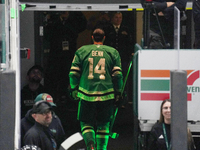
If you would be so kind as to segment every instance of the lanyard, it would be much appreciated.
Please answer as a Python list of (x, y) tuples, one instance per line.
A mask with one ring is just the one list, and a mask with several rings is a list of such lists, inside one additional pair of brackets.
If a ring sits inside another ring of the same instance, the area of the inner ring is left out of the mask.
[(51, 141), (54, 149), (56, 150), (57, 146), (57, 145), (54, 139), (51, 138)]
[(171, 143), (168, 142), (166, 130), (164, 122), (162, 125), (163, 125), (164, 138), (166, 143), (167, 150), (170, 150), (171, 148)]

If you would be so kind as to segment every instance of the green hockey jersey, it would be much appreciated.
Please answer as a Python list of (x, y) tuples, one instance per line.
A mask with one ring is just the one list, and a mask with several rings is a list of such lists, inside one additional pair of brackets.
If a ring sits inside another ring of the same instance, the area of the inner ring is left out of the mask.
[(82, 99), (88, 101), (104, 101), (112, 99), (114, 99), (114, 92), (121, 92), (123, 84), (123, 77), (121, 67), (121, 61), (120, 56), (117, 50), (111, 47), (104, 45), (98, 45), (92, 44), (94, 45), (89, 45), (83, 46), (76, 51), (72, 64), (69, 75), (70, 80), (70, 84), (72, 89), (78, 86), (79, 86), (78, 90), (78, 94), (77, 96)]

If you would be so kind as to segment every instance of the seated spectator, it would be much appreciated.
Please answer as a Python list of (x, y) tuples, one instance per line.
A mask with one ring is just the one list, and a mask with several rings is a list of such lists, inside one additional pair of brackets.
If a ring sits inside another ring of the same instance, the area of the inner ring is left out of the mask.
[[(174, 18), (174, 8), (177, 7), (181, 12), (185, 11), (187, 2), (187, 0), (161, 0), (163, 1), (157, 0), (153, 0), (151, 1), (153, 5), (152, 6), (154, 7), (149, 7), (149, 5), (146, 6), (146, 0), (141, 0), (140, 2), (145, 9), (144, 12), (148, 11), (149, 10), (145, 8), (148, 7), (150, 8), (149, 13), (150, 11), (149, 18), (149, 28), (150, 30), (148, 31), (144, 28), (146, 24), (145, 25), (145, 20), (144, 21), (143, 28), (143, 33), (149, 32), (149, 37), (146, 37), (149, 39), (145, 39), (146, 42), (146, 40), (150, 41), (148, 43), (144, 43), (147, 48), (152, 49), (165, 49), (165, 48), (169, 49), (173, 49), (174, 47), (174, 22), (173, 24)], [(143, 18), (144, 20), (146, 17), (148, 16), (144, 15)]]
[[(55, 138), (57, 145), (58, 149), (59, 148), (61, 144), (65, 139), (65, 133), (63, 129), (63, 127), (60, 120), (58, 116), (54, 113), (53, 108), (52, 109), (52, 122), (50, 123), (49, 128), (53, 137)], [(32, 118), (33, 110), (34, 109), (30, 109), (25, 116), (21, 121), (21, 144), (23, 147), (23, 140), (24, 136), (27, 132), (35, 123), (35, 121), (33, 117)], [(45, 101), (49, 103), (52, 107), (53, 107), (57, 106), (53, 103), (53, 99), (50, 94), (44, 93), (42, 93), (37, 96), (34, 102), (36, 103), (40, 101)]]
[[(160, 108), (160, 117), (159, 122), (154, 125), (151, 130), (148, 142), (148, 150), (167, 150), (171, 149), (171, 142), (170, 144), (171, 138), (170, 128), (171, 120), (171, 100), (167, 99), (163, 101)], [(188, 128), (188, 150), (194, 150), (196, 149), (194, 143), (190, 130)]]
[(33, 126), (28, 130), (23, 139), (24, 145), (35, 145), (39, 147), (43, 150), (53, 150), (57, 149), (57, 144), (50, 130), (49, 126), (52, 122), (52, 107), (48, 102), (44, 101), (39, 101), (33, 105), (32, 114), (33, 119), (34, 117), (35, 122), (34, 126)]
[(38, 94), (45, 92), (45, 90), (42, 84), (40, 83), (42, 79), (43, 75), (43, 69), (42, 67), (38, 65), (35, 65), (28, 70), (26, 78), (27, 78), (28, 84), (23, 87), (21, 91), (21, 118), (23, 118), (28, 110), (31, 109), (34, 103), (34, 100)]

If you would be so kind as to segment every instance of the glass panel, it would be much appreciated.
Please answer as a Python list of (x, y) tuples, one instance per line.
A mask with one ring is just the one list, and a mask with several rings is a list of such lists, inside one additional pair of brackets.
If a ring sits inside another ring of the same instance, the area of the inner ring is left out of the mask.
[(178, 8), (176, 7), (174, 7), (174, 49), (180, 49), (180, 12)]
[(179, 69), (180, 60), (179, 58), (180, 54), (179, 56), (180, 44), (180, 12), (178, 8), (176, 7), (174, 7), (174, 49), (177, 50), (177, 69)]
[(5, 6), (6, 5), (2, 4), (0, 6), (0, 61), (1, 63), (5, 63), (6, 61), (6, 45), (5, 40), (6, 42), (5, 38), (6, 38), (5, 34), (6, 36), (5, 31)]

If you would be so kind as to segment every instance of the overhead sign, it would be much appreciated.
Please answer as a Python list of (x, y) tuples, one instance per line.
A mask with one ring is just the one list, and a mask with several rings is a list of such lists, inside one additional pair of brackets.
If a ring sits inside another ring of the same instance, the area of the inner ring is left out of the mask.
[[(199, 110), (200, 102), (199, 98), (200, 96), (200, 60), (198, 59), (200, 56), (200, 50), (180, 50), (180, 54), (175, 50), (143, 50), (138, 53), (138, 113), (139, 119), (146, 120), (159, 120), (161, 102), (165, 99), (170, 99), (170, 71), (179, 69), (187, 71), (187, 89), (188, 111), (188, 120), (193, 120), (195, 121), (200, 119), (200, 108)], [(176, 109), (181, 109), (180, 107)]]
[(21, 2), (37, 3), (70, 3), (85, 4), (93, 3), (97, 4), (99, 3), (102, 4), (114, 4), (119, 3), (123, 4), (130, 3), (140, 3), (140, 0), (18, 0)]

